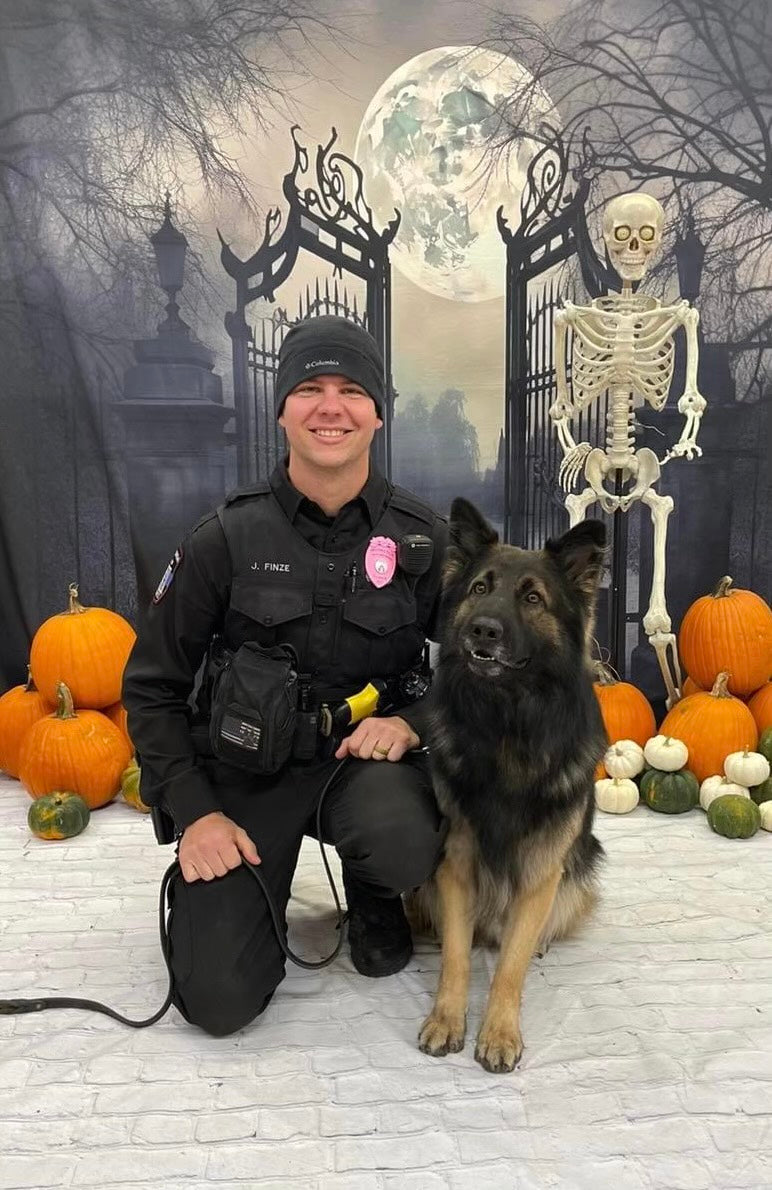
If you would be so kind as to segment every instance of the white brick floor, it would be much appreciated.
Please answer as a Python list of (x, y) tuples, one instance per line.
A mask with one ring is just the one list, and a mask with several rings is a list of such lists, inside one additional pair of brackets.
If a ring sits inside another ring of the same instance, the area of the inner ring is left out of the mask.
[[(631, 816), (599, 816), (597, 830), (608, 851), (602, 909), (585, 935), (534, 961), (525, 991), (523, 1063), (511, 1076), (490, 1076), (472, 1060), (473, 1039), (492, 965), (491, 955), (475, 952), (467, 1049), (441, 1061), (422, 1056), (415, 1035), (431, 1000), (438, 966), (437, 948), (424, 942), (403, 974), (377, 982), (358, 977), (346, 955), (321, 973), (292, 969), (259, 1023), (230, 1038), (212, 1039), (187, 1025), (173, 1008), (157, 1026), (134, 1031), (99, 1015), (66, 1010), (0, 1019), (0, 1189), (96, 1186), (134, 1190), (259, 1186), (279, 1190), (540, 1190), (695, 1190), (772, 1187), (772, 836), (761, 832), (750, 841), (728, 841), (711, 834), (701, 810), (674, 819), (639, 808)], [(103, 1001), (129, 1016), (148, 1017), (163, 1003), (167, 983), (156, 928), (159, 883), (174, 851), (156, 846), (148, 820), (118, 802), (94, 814), (86, 832), (71, 841), (42, 843), (26, 830), (27, 798), (17, 783), (0, 777), (0, 995), (78, 995)], [(294, 945), (314, 958), (333, 943), (333, 914), (316, 844), (304, 847), (292, 909)]]

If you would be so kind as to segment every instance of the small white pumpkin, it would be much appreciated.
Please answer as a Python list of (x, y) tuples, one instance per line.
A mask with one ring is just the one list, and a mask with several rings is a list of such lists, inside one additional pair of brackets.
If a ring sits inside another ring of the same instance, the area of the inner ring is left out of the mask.
[(679, 739), (659, 734), (648, 740), (643, 749), (646, 762), (652, 767), (662, 771), (676, 771), (686, 766), (689, 755), (687, 746)]
[(642, 772), (645, 766), (644, 751), (638, 743), (629, 739), (622, 739), (614, 743), (607, 749), (602, 762), (608, 774), (613, 778), (632, 778)]
[(763, 754), (747, 750), (734, 752), (727, 756), (724, 763), (724, 772), (728, 780), (743, 786), (749, 787), (759, 785), (766, 781), (770, 774), (770, 763)]
[(759, 804), (759, 809), (761, 821), (761, 828), (767, 831), (772, 831), (772, 800), (770, 800)]
[(609, 813), (626, 813), (632, 811), (639, 802), (639, 791), (635, 782), (627, 778), (604, 778), (595, 782), (595, 802), (598, 808)]
[(732, 794), (749, 798), (750, 794), (748, 788), (729, 781), (726, 777), (719, 774), (710, 776), (703, 781), (700, 787), (699, 804), (706, 812), (714, 799), (727, 794)]

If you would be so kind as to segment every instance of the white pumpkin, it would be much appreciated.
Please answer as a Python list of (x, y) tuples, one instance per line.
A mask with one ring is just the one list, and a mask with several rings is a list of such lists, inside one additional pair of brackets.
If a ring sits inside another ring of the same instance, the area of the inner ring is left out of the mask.
[(676, 771), (686, 766), (689, 755), (687, 746), (681, 741), (675, 738), (658, 734), (648, 740), (643, 749), (646, 762), (652, 767), (661, 771)]
[(639, 802), (639, 791), (635, 782), (627, 778), (604, 778), (595, 782), (595, 802), (598, 808), (609, 813), (626, 813), (632, 811)]
[(607, 750), (603, 758), (602, 762), (608, 774), (613, 778), (632, 778), (642, 772), (645, 766), (645, 762), (643, 750), (634, 740), (622, 739), (612, 744)]
[(759, 804), (759, 809), (761, 821), (761, 828), (767, 831), (772, 831), (772, 799)]
[(729, 781), (719, 774), (708, 777), (702, 783), (700, 787), (700, 805), (706, 812), (714, 799), (727, 793), (749, 798), (750, 794), (748, 788)]
[(768, 760), (760, 753), (747, 750), (734, 752), (727, 756), (724, 763), (724, 772), (728, 780), (743, 786), (748, 787), (759, 785), (766, 781), (770, 774), (770, 765)]

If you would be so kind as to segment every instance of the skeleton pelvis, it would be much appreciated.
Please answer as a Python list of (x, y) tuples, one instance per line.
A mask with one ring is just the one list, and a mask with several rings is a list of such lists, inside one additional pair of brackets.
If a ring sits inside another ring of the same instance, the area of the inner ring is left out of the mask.
[(635, 481), (635, 486), (627, 495), (637, 497), (655, 483), (660, 474), (660, 465), (655, 453), (650, 448), (643, 448), (637, 452), (626, 457), (624, 461), (616, 461), (600, 448), (595, 448), (588, 454), (584, 469), (585, 478), (592, 489), (601, 494), (613, 495), (617, 494), (605, 487), (604, 482), (608, 474), (612, 472), (612, 479), (616, 479), (616, 472), (620, 471), (623, 484)]

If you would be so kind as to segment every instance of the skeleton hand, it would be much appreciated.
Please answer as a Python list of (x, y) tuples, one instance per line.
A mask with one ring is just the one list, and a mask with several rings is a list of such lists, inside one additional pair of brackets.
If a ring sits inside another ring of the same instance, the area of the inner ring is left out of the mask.
[(702, 448), (692, 440), (677, 441), (670, 449), (662, 461), (665, 462), (672, 458), (685, 458), (691, 461), (694, 456), (701, 457), (703, 453)]
[(696, 437), (699, 430), (701, 418), (707, 403), (704, 397), (694, 388), (687, 388), (678, 402), (678, 410), (687, 418), (681, 437), (667, 453), (662, 462), (664, 463), (675, 457), (684, 457), (691, 460), (695, 455), (701, 458), (703, 451), (696, 443)]
[(558, 479), (564, 491), (572, 490), (588, 456), (592, 449), (591, 445), (587, 442), (581, 442), (567, 451), (560, 465)]

